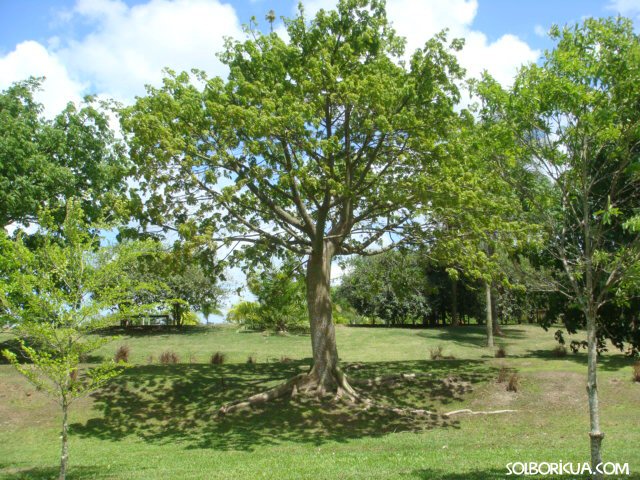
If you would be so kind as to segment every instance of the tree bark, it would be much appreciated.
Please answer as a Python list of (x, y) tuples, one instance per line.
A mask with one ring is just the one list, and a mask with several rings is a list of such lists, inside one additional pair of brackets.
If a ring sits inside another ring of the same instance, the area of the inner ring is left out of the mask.
[(493, 328), (492, 310), (492, 306), (491, 287), (489, 282), (485, 281), (486, 305), (486, 320), (487, 342), (487, 347), (492, 348), (494, 347)]
[(495, 289), (491, 287), (491, 309), (492, 319), (493, 337), (497, 336), (502, 337), (504, 334), (500, 326), (498, 313), (497, 310), (497, 304), (496, 300)]
[(62, 422), (61, 443), (61, 454), (60, 467), (59, 480), (66, 480), (66, 475), (68, 460), (68, 406), (67, 402), (63, 398), (62, 406), (63, 418)]
[(309, 255), (306, 280), (307, 292), (307, 301), (310, 323), (313, 359), (313, 366), (309, 375), (317, 382), (317, 392), (322, 395), (329, 392), (346, 393), (355, 396), (355, 391), (347, 384), (345, 375), (340, 371), (335, 334), (335, 329), (332, 317), (332, 307), (330, 293), (331, 262), (335, 251), (334, 245), (329, 241), (325, 240), (322, 249), (315, 250)]
[(451, 289), (452, 302), (451, 306), (452, 318), (452, 326), (460, 326), (460, 321), (458, 311), (458, 309), (457, 280), (452, 278), (451, 281), (452, 282)]
[[(596, 323), (596, 315), (592, 309), (587, 314), (587, 331), (588, 353), (588, 369), (587, 388), (590, 418), (590, 440), (591, 462), (592, 467), (595, 471), (596, 466), (602, 464), (601, 445), (604, 435), (600, 430), (598, 397), (597, 388), (597, 346)], [(595, 475), (594, 478), (601, 478), (601, 475)]]

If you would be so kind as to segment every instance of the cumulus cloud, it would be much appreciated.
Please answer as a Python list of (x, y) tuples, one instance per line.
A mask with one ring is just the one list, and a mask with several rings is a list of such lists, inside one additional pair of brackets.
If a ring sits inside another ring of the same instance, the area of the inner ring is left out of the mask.
[(242, 34), (240, 25), (233, 7), (215, 0), (154, 0), (130, 7), (120, 0), (78, 0), (74, 7), (66, 16), (68, 22), (81, 21), (91, 25), (91, 32), (81, 38), (68, 40), (57, 52), (72, 71), (89, 80), (98, 92), (104, 92), (123, 100), (130, 100), (136, 95), (144, 94), (144, 84), (158, 84), (162, 76), (162, 69), (166, 67), (179, 71), (194, 68), (202, 69), (213, 75), (224, 74), (225, 70), (215, 54), (223, 49), (225, 36), (238, 37)]
[(608, 8), (617, 12), (623, 15), (634, 16), (640, 15), (640, 0), (611, 0), (608, 5)]
[(17, 45), (14, 50), (0, 58), (0, 89), (5, 89), (11, 84), (17, 81), (23, 80), (31, 76), (38, 77), (47, 77), (42, 86), (42, 91), (36, 93), (36, 99), (44, 105), (45, 109), (44, 114), (48, 117), (53, 117), (63, 109), (69, 101), (78, 102), (81, 98), (85, 85), (72, 79), (68, 70), (57, 55), (49, 51), (40, 43), (33, 41), (26, 41)]
[(546, 37), (547, 35), (547, 29), (546, 29), (541, 25), (537, 24), (534, 28), (534, 32), (537, 36), (542, 37)]

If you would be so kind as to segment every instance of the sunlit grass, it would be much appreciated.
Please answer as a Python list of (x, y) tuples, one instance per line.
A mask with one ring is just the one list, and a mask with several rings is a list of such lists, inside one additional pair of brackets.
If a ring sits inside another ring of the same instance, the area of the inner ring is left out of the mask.
[[(584, 386), (586, 362), (583, 354), (553, 357), (554, 335), (535, 326), (511, 326), (498, 342), (506, 346), (507, 357), (498, 359), (484, 347), (483, 328), (421, 330), (338, 328), (339, 355), (346, 366), (358, 362), (360, 368), (348, 370), (360, 378), (410, 371), (419, 374), (415, 380), (379, 387), (361, 387), (362, 392), (382, 405), (421, 408), (441, 413), (462, 408), (477, 410), (516, 409), (516, 413), (483, 417), (399, 416), (378, 408), (367, 411), (302, 399), (276, 401), (263, 408), (219, 418), (216, 411), (225, 402), (257, 392), (310, 367), (310, 338), (302, 335), (281, 336), (239, 332), (231, 327), (196, 328), (185, 332), (121, 337), (97, 354), (111, 357), (120, 345), (129, 345), (132, 367), (105, 390), (75, 406), (72, 413), (71, 478), (156, 479), (350, 479), (467, 479), (504, 478), (508, 461), (588, 461), (588, 418)], [(58, 447), (57, 406), (34, 390), (7, 365), (0, 366), (0, 426), (5, 440), (0, 446), (0, 478), (55, 478)], [(613, 351), (601, 359), (600, 384), (605, 460), (630, 463), (632, 474), (640, 473), (640, 384), (632, 382), (632, 361)], [(496, 382), (501, 367), (520, 373), (521, 383), (518, 393), (507, 392), (505, 384)], [(158, 356), (169, 349), (181, 357), (178, 365), (159, 365)], [(442, 344), (443, 354), (456, 359), (430, 361), (429, 349)], [(218, 351), (227, 355), (224, 365), (210, 365), (210, 356)], [(256, 364), (245, 363), (250, 355), (258, 359)], [(455, 379), (457, 387), (451, 388), (448, 379)], [(282, 356), (294, 359), (281, 364)]]

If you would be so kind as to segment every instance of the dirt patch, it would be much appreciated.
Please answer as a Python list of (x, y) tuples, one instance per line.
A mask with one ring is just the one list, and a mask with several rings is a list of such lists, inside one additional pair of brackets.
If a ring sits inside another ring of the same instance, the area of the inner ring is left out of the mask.
[(564, 409), (569, 408), (583, 408), (586, 400), (585, 387), (585, 376), (575, 372), (544, 372), (530, 375), (529, 377), (536, 383), (541, 390), (542, 401), (547, 405), (556, 406)]

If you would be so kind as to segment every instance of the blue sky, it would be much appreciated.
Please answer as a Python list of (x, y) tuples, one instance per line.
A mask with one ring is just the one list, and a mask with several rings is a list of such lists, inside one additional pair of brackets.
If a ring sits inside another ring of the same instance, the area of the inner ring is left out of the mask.
[[(575, 22), (586, 16), (605, 16), (620, 12), (621, 8), (615, 6), (615, 2), (594, 0), (480, 0), (477, 15), (472, 26), (488, 35), (491, 40), (495, 40), (505, 33), (514, 34), (540, 47), (547, 45), (535, 32), (536, 24), (545, 27), (555, 23), (561, 24)], [(0, 53), (6, 53), (25, 40), (34, 40), (44, 43), (52, 36), (68, 33), (67, 27), (55, 21), (56, 15), (61, 11), (72, 9), (77, 0), (0, 0)], [(274, 9), (278, 15), (289, 15), (297, 2), (280, 0), (271, 1), (261, 0), (239, 0), (228, 2), (234, 7), (241, 22), (245, 23), (252, 15), (261, 19), (270, 8)], [(633, 2), (626, 2), (625, 14), (634, 13)], [(127, 5), (149, 3), (145, 0), (126, 0)], [(74, 26), (75, 33), (87, 31), (81, 26)]]
[[(0, 88), (29, 75), (46, 76), (45, 90), (39, 95), (49, 114), (55, 113), (69, 100), (79, 100), (83, 94), (95, 93), (116, 98), (126, 103), (144, 92), (143, 84), (160, 82), (162, 68), (168, 66), (178, 70), (199, 67), (214, 75), (225, 75), (225, 70), (214, 55), (222, 49), (223, 36), (241, 37), (241, 26), (255, 15), (260, 21), (271, 7), (278, 15), (291, 16), (298, 2), (283, 0), (118, 0), (0, 0)], [(553, 24), (575, 23), (587, 16), (627, 15), (637, 20), (640, 13), (640, 0), (387, 0), (389, 16), (399, 33), (407, 37), (410, 50), (417, 47), (441, 28), (449, 27), (453, 35), (467, 38), (467, 46), (460, 56), (461, 62), (473, 77), (486, 68), (501, 82), (507, 83), (519, 65), (539, 59), (543, 50), (552, 46), (543, 33)], [(305, 9), (312, 13), (320, 8), (330, 8), (337, 0), (306, 0)]]

